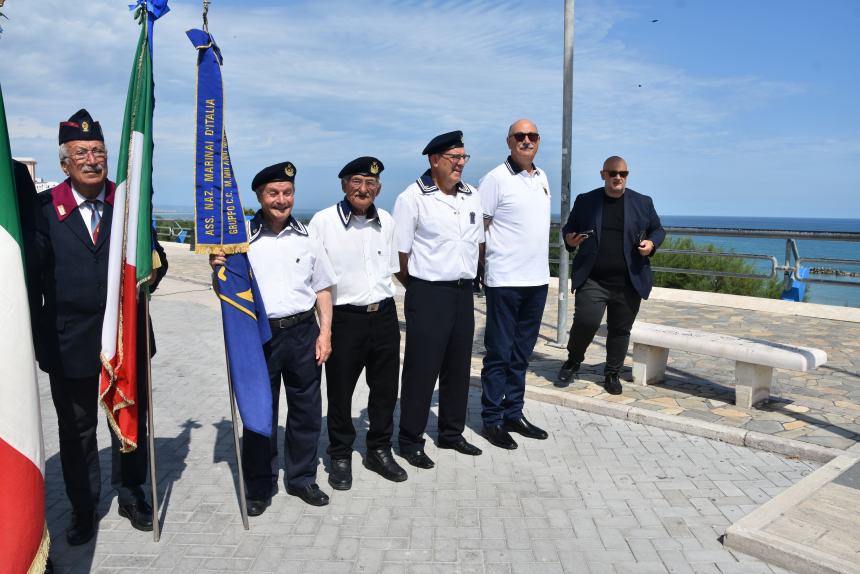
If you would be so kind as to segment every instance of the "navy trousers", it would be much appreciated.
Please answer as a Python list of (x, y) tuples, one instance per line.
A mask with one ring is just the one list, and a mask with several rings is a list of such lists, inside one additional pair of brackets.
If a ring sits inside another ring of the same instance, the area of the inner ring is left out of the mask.
[(537, 341), (548, 290), (548, 285), (520, 287), (485, 287), (487, 314), (484, 343), (486, 351), (481, 374), (482, 390), (482, 418), (485, 426), (499, 425), (505, 420), (515, 420), (521, 418), (524, 403), (525, 377), (529, 359)]
[(400, 358), (400, 332), (395, 304), (391, 301), (381, 310), (369, 313), (334, 307), (332, 330), (332, 353), (325, 365), (328, 398), (327, 425), (330, 443), (327, 453), (333, 458), (348, 458), (351, 454), (356, 433), (352, 417), (352, 398), (361, 370), (366, 369), (366, 382), (369, 388), (367, 411), (369, 426), (366, 438), (367, 450), (390, 448), (393, 429), (393, 416), (398, 394)]
[[(67, 378), (57, 373), (49, 373), (51, 393), (58, 420), (60, 455), (61, 466), (67, 495), (75, 512), (86, 514), (96, 509), (99, 503), (101, 487), (101, 477), (97, 441), (97, 421), (102, 412), (98, 405), (99, 375), (83, 378)], [(139, 371), (138, 400), (139, 407), (138, 430), (138, 447), (130, 453), (121, 454), (119, 441), (111, 429), (111, 459), (112, 463), (111, 484), (116, 489), (120, 505), (145, 499), (142, 487), (147, 478), (147, 396), (143, 377)]]
[(242, 463), (246, 482), (247, 497), (254, 499), (265, 499), (277, 492), (278, 466), (277, 426), (281, 383), (283, 378), (287, 401), (286, 431), (284, 441), (286, 481), (289, 487), (300, 488), (315, 483), (318, 464), (318, 445), (321, 428), (321, 367), (315, 363), (315, 345), (320, 331), (312, 314), (303, 321), (285, 329), (273, 329), (272, 338), (264, 347), (272, 394), (273, 431), (270, 437), (245, 429), (243, 435)]
[(474, 306), (471, 280), (459, 286), (446, 285), (412, 278), (405, 295), (406, 338), (401, 389), (401, 410), (399, 436), (400, 451), (405, 456), (424, 448), (425, 440), (423, 436), (428, 420), (434, 388), (438, 377), (439, 392), (438, 439), (450, 443), (461, 440), (465, 424), (470, 374), (470, 367), (474, 329)]

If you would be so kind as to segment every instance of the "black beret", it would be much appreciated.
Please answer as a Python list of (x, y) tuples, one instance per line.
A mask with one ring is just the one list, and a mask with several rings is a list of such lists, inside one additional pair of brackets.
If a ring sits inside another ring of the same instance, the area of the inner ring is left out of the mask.
[(99, 122), (94, 121), (87, 109), (80, 109), (66, 121), (59, 124), (59, 145), (69, 141), (82, 140), (93, 140), (105, 142)]
[(463, 135), (462, 131), (458, 130), (436, 136), (427, 144), (422, 152), (422, 155), (438, 154), (454, 148), (464, 147), (463, 140), (462, 141)]
[(354, 175), (378, 176), (384, 170), (384, 166), (381, 161), (376, 158), (369, 156), (364, 156), (352, 160), (343, 167), (338, 174), (338, 178), (342, 178)]
[(261, 187), (271, 182), (294, 182), (295, 176), (297, 170), (291, 162), (287, 161), (272, 165), (263, 169), (254, 176), (252, 183), (252, 190), (256, 191)]

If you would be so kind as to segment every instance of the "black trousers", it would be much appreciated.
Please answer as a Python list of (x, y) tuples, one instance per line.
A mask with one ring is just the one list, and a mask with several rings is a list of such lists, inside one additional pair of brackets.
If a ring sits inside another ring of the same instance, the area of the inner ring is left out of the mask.
[(600, 325), (604, 312), (607, 316), (607, 328), (608, 332), (606, 344), (607, 353), (604, 374), (616, 375), (621, 371), (628, 347), (630, 332), (640, 307), (641, 298), (631, 285), (610, 289), (602, 286), (592, 279), (587, 279), (585, 283), (576, 290), (574, 317), (567, 346), (569, 359), (577, 364), (583, 362), (586, 351)]
[(265, 436), (246, 429), (243, 433), (242, 463), (246, 482), (247, 497), (254, 499), (265, 499), (277, 492), (278, 468), (277, 424), (279, 409), (281, 380), (283, 380), (287, 401), (286, 431), (284, 441), (286, 481), (289, 487), (300, 488), (315, 483), (318, 463), (318, 444), (321, 427), (321, 367), (317, 366), (315, 358), (315, 345), (320, 331), (312, 314), (305, 320), (286, 329), (273, 329), (272, 338), (264, 347), (270, 382), (272, 397), (273, 430), (271, 436)]
[(325, 365), (328, 403), (327, 424), (330, 443), (327, 453), (333, 458), (349, 458), (356, 435), (351, 412), (353, 394), (361, 371), (366, 368), (366, 379), (369, 389), (367, 412), (369, 427), (366, 439), (367, 450), (390, 448), (393, 429), (393, 414), (397, 399), (400, 362), (400, 333), (395, 303), (390, 300), (382, 310), (370, 313), (334, 308), (332, 330), (332, 353)]
[[(74, 511), (81, 514), (95, 511), (100, 500), (101, 478), (97, 441), (97, 423), (101, 410), (98, 403), (99, 375), (83, 378), (67, 378), (58, 373), (49, 373), (51, 393), (58, 419), (60, 458), (66, 492)], [(120, 442), (111, 429), (111, 484), (117, 492), (120, 505), (146, 499), (142, 487), (146, 482), (148, 462), (147, 455), (147, 398), (145, 384), (141, 383), (138, 387), (139, 420), (138, 429), (138, 446), (133, 452), (125, 454), (120, 453)], [(138, 373), (138, 381), (144, 380)]]
[(440, 441), (452, 442), (460, 439), (465, 426), (474, 326), (474, 306), (471, 280), (459, 286), (445, 285), (412, 278), (405, 296), (406, 338), (402, 379), (399, 442), (401, 454), (410, 454), (425, 447), (424, 432), (428, 421), (433, 391), (438, 377), (439, 383), (439, 402), (438, 435)]

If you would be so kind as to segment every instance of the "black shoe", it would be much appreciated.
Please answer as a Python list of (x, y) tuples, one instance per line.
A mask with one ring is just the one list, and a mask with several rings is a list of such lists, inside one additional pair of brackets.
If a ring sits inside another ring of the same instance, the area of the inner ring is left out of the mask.
[(96, 532), (97, 516), (96, 511), (73, 512), (70, 525), (66, 531), (66, 535), (67, 543), (72, 546), (82, 545), (88, 542), (94, 537)]
[(607, 393), (614, 395), (618, 395), (622, 394), (622, 385), (619, 378), (618, 374), (606, 374), (604, 382), (604, 387)]
[(246, 498), (246, 507), (248, 516), (258, 516), (263, 514), (266, 509), (270, 506), (272, 498), (258, 499)]
[(424, 469), (432, 469), (435, 465), (434, 461), (422, 450), (417, 451), (404, 455), (408, 463), (413, 466)]
[(329, 496), (320, 489), (317, 484), (313, 483), (300, 488), (288, 487), (287, 490), (288, 494), (299, 497), (306, 503), (313, 506), (324, 506), (329, 504)]
[(394, 459), (390, 448), (381, 448), (368, 451), (364, 463), (365, 467), (377, 473), (387, 480), (398, 482), (402, 482), (407, 480), (408, 476), (406, 472)]
[(557, 376), (558, 380), (554, 382), (554, 386), (561, 388), (567, 387), (569, 382), (579, 370), (580, 364), (568, 358), (563, 364), (560, 369)]
[(468, 442), (463, 438), (460, 438), (459, 440), (452, 442), (437, 441), (437, 447), (441, 449), (451, 449), (466, 455), (473, 456), (477, 456), (482, 454), (482, 450)]
[(351, 489), (352, 481), (351, 458), (332, 458), (329, 473), (328, 482), (333, 489), (343, 491)]
[(515, 420), (505, 420), (503, 426), (506, 431), (519, 433), (519, 434), (528, 438), (543, 440), (548, 439), (548, 433), (542, 429), (532, 424), (523, 416)]
[(126, 504), (119, 504), (118, 512), (120, 516), (128, 518), (133, 528), (143, 531), (152, 531), (153, 527), (153, 520), (152, 509), (146, 501), (142, 500)]
[(497, 447), (509, 450), (513, 450), (518, 448), (518, 445), (505, 428), (500, 424), (487, 426), (487, 425), (482, 427), (481, 435), (490, 443)]

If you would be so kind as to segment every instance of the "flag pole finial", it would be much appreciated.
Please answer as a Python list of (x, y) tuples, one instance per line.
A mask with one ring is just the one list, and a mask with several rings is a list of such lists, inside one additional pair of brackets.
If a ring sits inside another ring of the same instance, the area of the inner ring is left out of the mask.
[(208, 11), (211, 0), (203, 0), (203, 11), (202, 15), (203, 23), (203, 30), (208, 33)]

